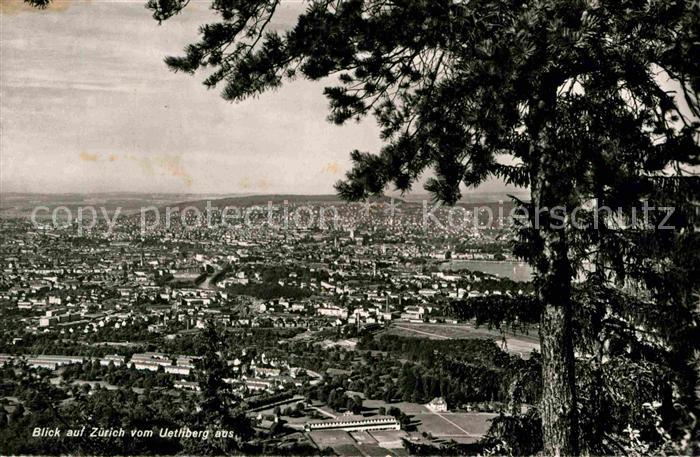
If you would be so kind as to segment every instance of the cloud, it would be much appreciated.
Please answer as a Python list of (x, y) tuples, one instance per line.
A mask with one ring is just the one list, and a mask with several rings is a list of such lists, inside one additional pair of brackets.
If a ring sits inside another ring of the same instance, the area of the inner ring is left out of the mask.
[(79, 156), (80, 160), (86, 162), (95, 162), (99, 160), (99, 156), (96, 154), (92, 154), (84, 151), (80, 151)]
[(330, 162), (323, 167), (322, 171), (329, 174), (335, 175), (341, 173), (342, 169), (342, 167), (336, 162)]
[[(187, 187), (191, 187), (193, 183), (193, 178), (186, 169), (180, 155), (159, 155), (152, 157), (140, 157), (129, 155), (124, 158), (136, 162), (147, 175), (152, 176), (159, 174), (166, 174), (173, 177), (180, 178)], [(113, 162), (117, 160), (117, 156), (111, 155), (109, 160)]]
[[(135, 162), (147, 176), (166, 175), (181, 179), (187, 187), (191, 187), (194, 179), (186, 169), (180, 155), (170, 155), (164, 154), (151, 157), (142, 157), (131, 155), (125, 155), (121, 156), (115, 153), (111, 153), (105, 156), (107, 161), (103, 167), (118, 161), (121, 159)], [(97, 162), (101, 160), (101, 154), (97, 153), (90, 153), (82, 150), (79, 154), (79, 159), (83, 162)], [(261, 187), (267, 186), (268, 182), (264, 182), (264, 185), (260, 184)], [(264, 179), (259, 182), (263, 183)]]
[(188, 187), (192, 185), (193, 180), (185, 168), (182, 162), (181, 156), (177, 155), (165, 155), (163, 156), (157, 156), (155, 160), (157, 166), (161, 167), (171, 175), (171, 176), (181, 178)]
[(238, 181), (239, 188), (246, 190), (265, 191), (269, 191), (272, 187), (272, 183), (268, 179), (264, 178), (259, 178), (255, 182), (248, 176), (246, 176)]

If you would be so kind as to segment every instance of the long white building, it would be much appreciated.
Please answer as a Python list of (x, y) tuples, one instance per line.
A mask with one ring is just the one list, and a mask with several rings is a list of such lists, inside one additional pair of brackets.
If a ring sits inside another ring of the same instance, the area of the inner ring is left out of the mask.
[(351, 415), (349, 416), (342, 416), (336, 419), (308, 422), (305, 427), (307, 431), (333, 430), (354, 431), (371, 431), (394, 430), (400, 430), (400, 425), (396, 418), (387, 415), (379, 416), (366, 417), (359, 415)]

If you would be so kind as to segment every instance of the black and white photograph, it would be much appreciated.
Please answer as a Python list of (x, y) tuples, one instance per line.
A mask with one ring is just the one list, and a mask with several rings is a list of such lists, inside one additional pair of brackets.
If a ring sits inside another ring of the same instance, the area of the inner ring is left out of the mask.
[(0, 0), (0, 456), (322, 456), (353, 457), (476, 456), (700, 456), (700, 3), (696, 0)]

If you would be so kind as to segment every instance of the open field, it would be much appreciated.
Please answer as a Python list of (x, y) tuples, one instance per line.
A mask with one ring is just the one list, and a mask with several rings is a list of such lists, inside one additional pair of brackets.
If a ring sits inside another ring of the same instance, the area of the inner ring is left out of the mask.
[[(407, 456), (400, 438), (407, 437), (406, 433), (401, 431), (393, 431), (385, 438), (382, 434), (388, 432), (354, 432), (350, 433), (336, 430), (334, 431), (317, 431), (309, 433), (319, 449), (331, 448), (339, 457), (374, 457), (397, 456)], [(372, 436), (375, 434), (379, 434), (377, 440)]]
[(505, 345), (503, 336), (499, 331), (486, 328), (476, 328), (471, 324), (448, 324), (414, 323), (400, 321), (392, 324), (386, 333), (396, 335), (405, 336), (420, 337), (432, 339), (458, 339), (481, 338), (490, 338), (500, 345), (505, 350), (510, 353), (519, 355), (527, 358), (534, 348), (539, 350), (539, 340), (536, 333), (532, 333), (528, 335), (520, 334), (514, 334), (508, 330), (505, 335)]
[(477, 441), (484, 436), (490, 426), (490, 420), (498, 415), (497, 414), (485, 413), (426, 413), (414, 415), (413, 420), (421, 422), (417, 427), (419, 431), (429, 433), (436, 438), (451, 440), (462, 443), (472, 443)]
[(372, 457), (384, 457), (392, 454), (389, 452), (376, 444), (359, 444), (355, 446), (360, 449), (362, 455)]
[(375, 439), (379, 446), (389, 449), (403, 449), (402, 439), (409, 437), (406, 432), (402, 430), (387, 430), (385, 431), (375, 431), (369, 432), (374, 439)]
[(334, 452), (340, 457), (359, 457), (363, 455), (359, 448), (354, 444), (339, 444), (331, 446)]
[(320, 448), (343, 445), (351, 445), (355, 443), (351, 436), (347, 432), (340, 430), (323, 430), (321, 431), (311, 431), (309, 434), (313, 440)]
[(351, 437), (359, 444), (376, 444), (377, 442), (368, 431), (355, 431), (350, 433)]

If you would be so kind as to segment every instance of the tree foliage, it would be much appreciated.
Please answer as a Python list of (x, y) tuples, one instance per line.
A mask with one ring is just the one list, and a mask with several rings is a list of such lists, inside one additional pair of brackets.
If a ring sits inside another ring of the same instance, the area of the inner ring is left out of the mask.
[[(250, 420), (245, 416), (240, 400), (234, 392), (232, 386), (227, 380), (233, 378), (232, 371), (223, 352), (225, 345), (225, 338), (222, 329), (216, 327), (210, 320), (206, 325), (199, 339), (201, 357), (196, 363), (196, 377), (200, 391), (198, 411), (182, 426), (191, 427), (197, 427), (210, 430), (210, 440), (193, 440), (188, 443), (187, 451), (192, 453), (209, 454), (225, 454), (234, 452), (241, 449), (244, 441), (251, 437), (252, 431)], [(215, 432), (223, 430), (236, 433), (233, 437), (215, 438)]]

